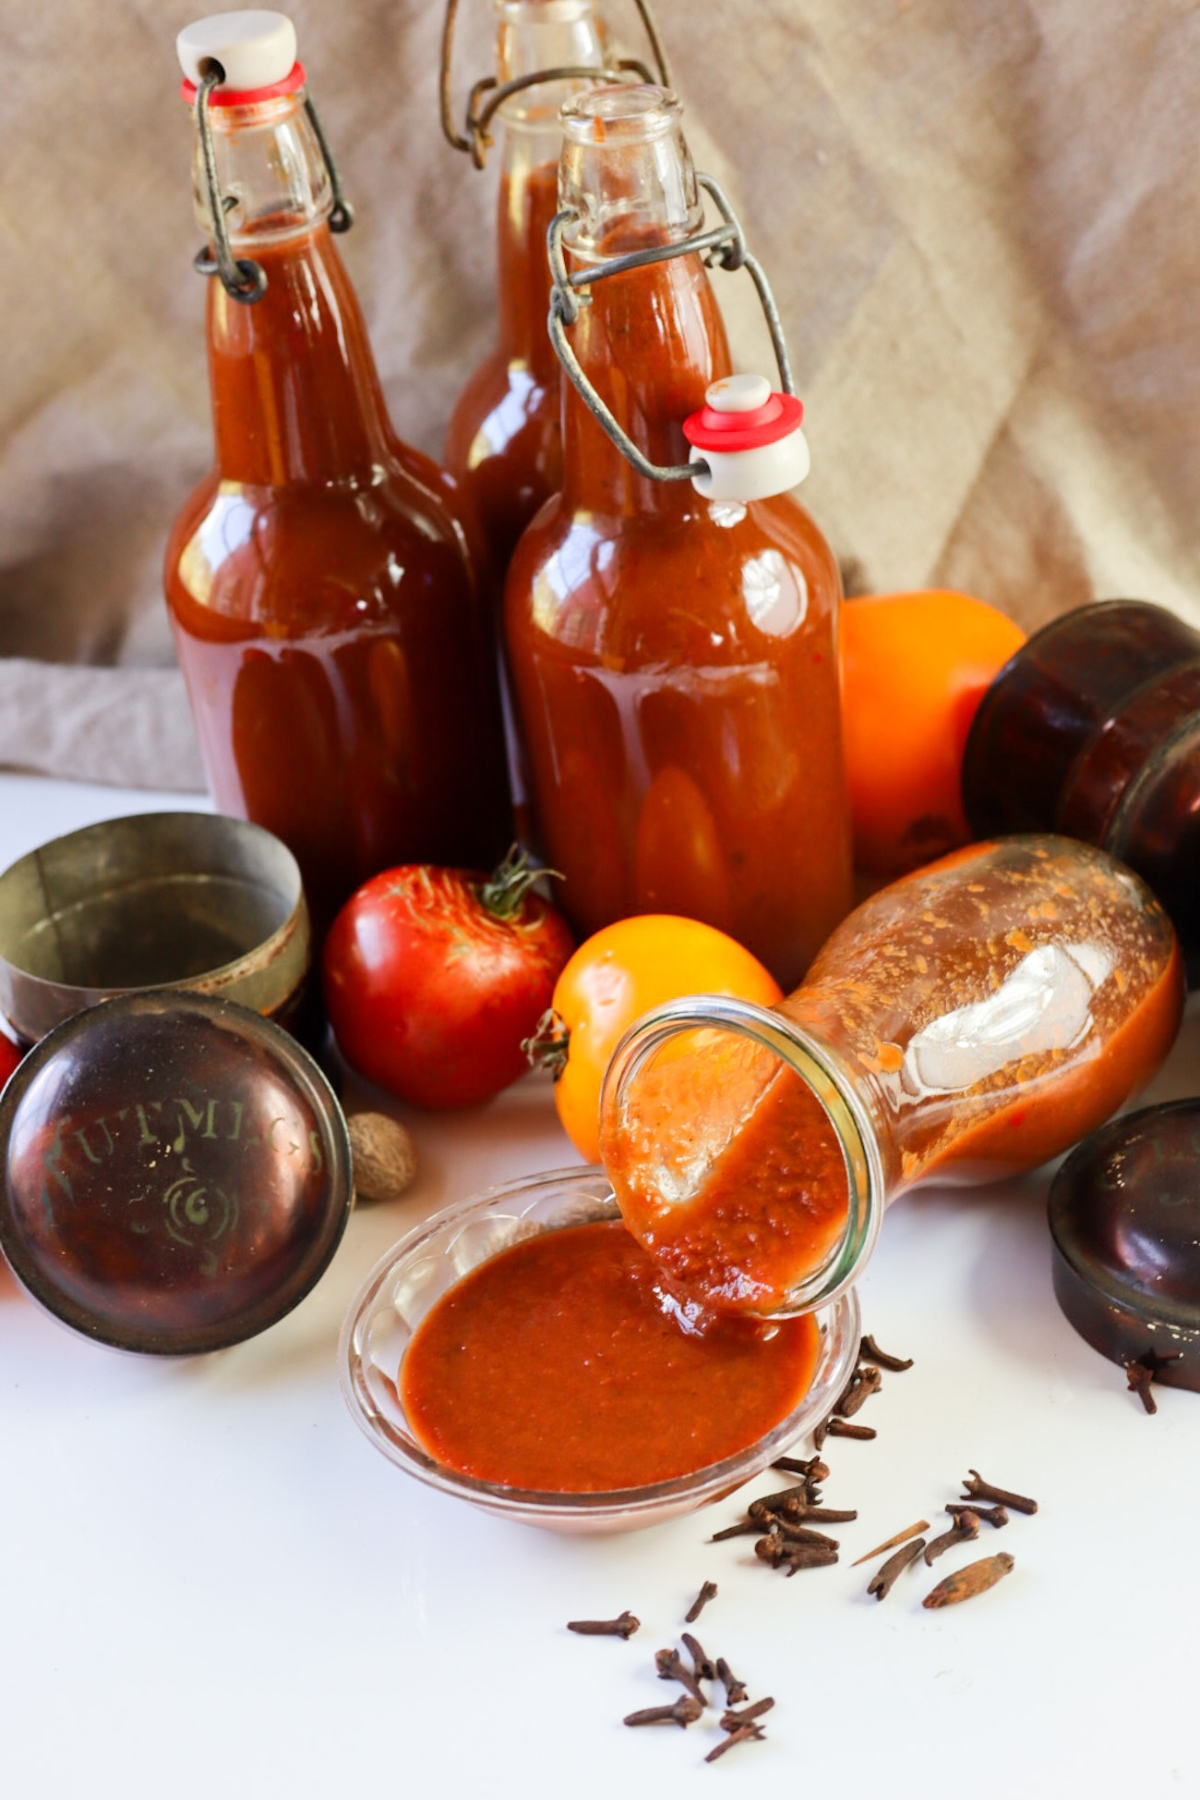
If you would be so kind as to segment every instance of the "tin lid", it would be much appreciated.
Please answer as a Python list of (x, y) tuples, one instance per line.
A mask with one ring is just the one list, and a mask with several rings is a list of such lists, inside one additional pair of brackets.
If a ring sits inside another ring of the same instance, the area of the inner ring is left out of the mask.
[(1049, 1220), (1054, 1246), (1053, 1276), (1056, 1295), (1063, 1312), (1088, 1343), (1115, 1362), (1128, 1365), (1152, 1352), (1175, 1358), (1155, 1375), (1167, 1384), (1200, 1389), (1200, 1098), (1145, 1108), (1112, 1121), (1079, 1145), (1056, 1174), (1049, 1195)]
[(351, 1153), (344, 1120), (331, 1088), (313, 1059), (280, 1027), (233, 1002), (177, 991), (150, 991), (115, 998), (66, 1020), (25, 1057), (0, 1097), (0, 1245), (20, 1282), (57, 1318), (90, 1338), (120, 1348), (159, 1355), (205, 1352), (244, 1340), (279, 1320), (308, 1293), (330, 1263), (352, 1205)]

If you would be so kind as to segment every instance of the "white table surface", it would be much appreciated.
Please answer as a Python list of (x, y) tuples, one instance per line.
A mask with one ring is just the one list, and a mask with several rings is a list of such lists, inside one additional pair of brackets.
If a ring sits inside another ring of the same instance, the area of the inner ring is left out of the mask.
[[(886, 1348), (917, 1359), (866, 1408), (876, 1442), (829, 1441), (827, 1504), (859, 1507), (837, 1567), (786, 1579), (755, 1562), (750, 1539), (707, 1545), (708, 1534), (738, 1516), (735, 1502), (630, 1536), (573, 1540), (502, 1522), (428, 1490), (385, 1462), (350, 1421), (334, 1361), (340, 1321), (359, 1283), (389, 1245), (435, 1208), (498, 1181), (576, 1160), (556, 1123), (548, 1087), (531, 1078), (485, 1109), (452, 1116), (411, 1115), (422, 1172), (400, 1203), (357, 1211), (328, 1275), (292, 1315), (254, 1341), (209, 1357), (166, 1363), (103, 1351), (58, 1326), (0, 1272), (0, 1791), (5, 1800), (264, 1800), (358, 1796), (659, 1796), (695, 1790), (954, 1800), (1184, 1796), (1200, 1785), (1196, 1646), (1200, 1396), (1160, 1387), (1158, 1416), (1146, 1417), (1121, 1373), (1077, 1338), (1053, 1299), (1042, 1177), (968, 1196), (936, 1190), (895, 1207), (861, 1288), (865, 1324)], [(760, 1695), (774, 1694), (768, 1741), (738, 1748), (711, 1769), (701, 1759), (719, 1736), (713, 1712), (691, 1729), (624, 1730), (623, 1714), (676, 1696), (653, 1675), (653, 1650), (676, 1641), (684, 1611), (705, 1577), (720, 1585), (696, 1630)], [(994, 1482), (1037, 1495), (1041, 1511), (903, 1581), (878, 1605), (852, 1559), (920, 1516), (937, 1522), (970, 1465)], [(63, 829), (178, 799), (0, 776), (0, 866)], [(951, 1566), (1005, 1549), (1016, 1570), (996, 1591), (954, 1610), (925, 1613), (919, 1599)], [(1152, 1099), (1192, 1092), (1200, 1069), (1200, 1024), (1194, 1011)], [(573, 1638), (564, 1621), (631, 1608), (643, 1622), (632, 1641)]]

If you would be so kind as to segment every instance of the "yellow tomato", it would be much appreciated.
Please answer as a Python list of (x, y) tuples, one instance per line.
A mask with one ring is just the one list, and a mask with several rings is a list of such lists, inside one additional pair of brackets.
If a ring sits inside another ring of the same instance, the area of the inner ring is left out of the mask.
[(1025, 641), (1025, 633), (1003, 613), (983, 601), (957, 592), (930, 590), (850, 599), (841, 612), (843, 729), (857, 868), (870, 874), (894, 877), (967, 842), (969, 834), (960, 799), (962, 753), (974, 713), (995, 674)]
[[(623, 920), (598, 931), (575, 951), (558, 978), (552, 1001), (559, 1050), (566, 1031), (565, 1062), (554, 1086), (558, 1115), (573, 1144), (589, 1162), (598, 1160), (599, 1101), (605, 1070), (619, 1039), (634, 1020), (655, 1006), (695, 993), (714, 993), (771, 1006), (781, 998), (781, 990), (767, 970), (744, 948), (721, 931), (692, 919), (649, 913)], [(545, 1031), (540, 1041), (551, 1044), (551, 1032)]]

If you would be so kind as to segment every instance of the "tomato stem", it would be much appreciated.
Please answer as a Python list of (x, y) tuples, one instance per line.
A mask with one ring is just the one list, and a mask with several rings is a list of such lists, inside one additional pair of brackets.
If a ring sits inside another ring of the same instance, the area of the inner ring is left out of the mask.
[(559, 1080), (567, 1065), (569, 1050), (570, 1032), (565, 1022), (553, 1008), (549, 1008), (542, 1015), (532, 1037), (522, 1040), (522, 1048), (532, 1069), (549, 1069), (555, 1083)]
[(489, 914), (502, 921), (511, 921), (520, 911), (528, 893), (543, 876), (553, 876), (561, 879), (557, 871), (532, 867), (526, 852), (514, 843), (505, 857), (485, 883), (478, 890), (481, 903)]

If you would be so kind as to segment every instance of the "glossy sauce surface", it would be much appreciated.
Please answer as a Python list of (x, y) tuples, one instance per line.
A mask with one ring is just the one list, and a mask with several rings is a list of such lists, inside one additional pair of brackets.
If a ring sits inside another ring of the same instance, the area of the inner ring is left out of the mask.
[(391, 429), (357, 301), (326, 225), (255, 249), (269, 280), (258, 305), (238, 306), (215, 280), (209, 284), (209, 350), (217, 465), (196, 489), (176, 523), (165, 560), (168, 603), (212, 792), (219, 808), (274, 830), (297, 856), (319, 925), (369, 875), (398, 862), (427, 861), (486, 867), (503, 852), (510, 830), (490, 628), (468, 566), (451, 485), (434, 463), (400, 443)]
[(446, 440), (446, 464), (465, 496), (484, 535), (498, 592), (502, 592), (504, 574), (522, 530), (561, 483), (560, 368), (546, 329), (551, 289), (545, 235), (557, 209), (557, 165), (545, 162), (530, 169), (506, 170), (501, 178), (497, 220), (499, 339), (496, 348), (473, 374), (454, 408)]
[[(506, 596), (506, 625), (512, 673), (547, 859), (565, 875), (560, 901), (582, 935), (636, 911), (674, 912), (696, 917), (734, 935), (786, 986), (796, 980), (850, 904), (850, 848), (841, 754), (836, 627), (840, 582), (831, 553), (810, 518), (791, 496), (746, 504), (703, 501), (688, 482), (663, 484), (639, 476), (565, 385), (563, 491), (533, 521), (513, 556)], [(651, 459), (671, 464), (688, 460), (681, 422), (703, 404), (707, 385), (730, 370), (725, 334), (707, 275), (696, 256), (686, 256), (597, 282), (571, 333), (574, 350), (603, 398)], [(613, 251), (633, 247), (625, 230)]]
[(432, 1457), (463, 1473), (507, 1486), (558, 1492), (599, 1492), (647, 1485), (696, 1471), (745, 1449), (788, 1416), (811, 1386), (820, 1342), (811, 1317), (769, 1325), (749, 1320), (713, 1320), (706, 1330), (684, 1329), (651, 1260), (619, 1222), (569, 1227), (519, 1243), (474, 1269), (443, 1296), (417, 1328), (400, 1368), (400, 1392), (412, 1430)]

